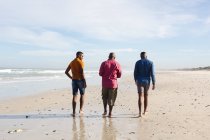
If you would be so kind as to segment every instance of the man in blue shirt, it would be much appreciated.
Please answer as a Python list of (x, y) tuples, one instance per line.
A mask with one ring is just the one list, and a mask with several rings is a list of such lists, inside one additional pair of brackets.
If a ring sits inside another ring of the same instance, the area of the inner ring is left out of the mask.
[(147, 57), (146, 52), (141, 52), (140, 57), (141, 55), (141, 59), (136, 62), (134, 72), (134, 79), (137, 86), (138, 91), (139, 95), (138, 103), (139, 109), (139, 117), (141, 117), (141, 110), (142, 100), (141, 102), (142, 93), (145, 93), (143, 94), (144, 100), (144, 110), (143, 114), (144, 116), (147, 111), (148, 99), (148, 91), (150, 86), (150, 82), (152, 78), (152, 88), (154, 91), (155, 87), (155, 78), (153, 62), (147, 59)]

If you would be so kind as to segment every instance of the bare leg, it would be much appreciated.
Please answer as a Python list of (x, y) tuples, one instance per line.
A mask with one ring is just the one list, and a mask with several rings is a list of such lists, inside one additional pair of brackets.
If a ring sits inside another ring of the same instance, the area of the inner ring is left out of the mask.
[(139, 109), (139, 117), (141, 117), (141, 105), (142, 103), (141, 98), (142, 94), (141, 93), (137, 94), (139, 95), (138, 103)]
[(109, 117), (113, 116), (112, 115), (112, 112), (113, 106), (109, 105)]
[(75, 113), (76, 108), (77, 96), (78, 95), (73, 95), (72, 104), (73, 112), (73, 116), (75, 116), (76, 112)]
[(103, 100), (104, 112), (102, 115), (106, 115), (107, 113), (107, 100)]
[(148, 102), (148, 94), (146, 94), (148, 93), (144, 94), (144, 114), (143, 112), (144, 116), (147, 110)]
[(83, 109), (85, 97), (85, 95), (81, 95), (80, 98), (80, 113), (82, 114), (83, 113)]

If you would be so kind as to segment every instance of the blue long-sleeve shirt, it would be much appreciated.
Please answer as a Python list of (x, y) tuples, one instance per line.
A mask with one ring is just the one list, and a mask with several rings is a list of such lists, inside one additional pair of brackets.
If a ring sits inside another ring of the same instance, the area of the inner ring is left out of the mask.
[(154, 69), (153, 62), (147, 59), (142, 59), (138, 61), (137, 61), (135, 65), (134, 74), (134, 80), (141, 84), (150, 84), (150, 79), (152, 79), (152, 83), (155, 84), (155, 78)]

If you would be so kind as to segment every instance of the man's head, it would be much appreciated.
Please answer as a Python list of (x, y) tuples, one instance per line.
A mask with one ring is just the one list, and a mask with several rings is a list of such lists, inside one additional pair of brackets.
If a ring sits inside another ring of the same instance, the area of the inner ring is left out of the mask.
[(147, 57), (147, 56), (146, 52), (141, 52), (140, 56), (142, 60), (143, 59), (146, 59)]
[(109, 59), (115, 59), (115, 57), (116, 57), (114, 52), (111, 52), (109, 55)]
[(76, 57), (80, 59), (81, 61), (83, 58), (83, 52), (79, 51), (76, 53)]

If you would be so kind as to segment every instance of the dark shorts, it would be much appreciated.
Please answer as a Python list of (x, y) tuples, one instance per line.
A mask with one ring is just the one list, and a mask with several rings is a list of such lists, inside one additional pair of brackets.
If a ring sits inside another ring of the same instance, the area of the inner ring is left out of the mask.
[(107, 102), (109, 104), (107, 105), (114, 106), (115, 101), (117, 96), (117, 88), (111, 89), (113, 88), (102, 88), (102, 96), (103, 102)]
[(84, 81), (82, 80), (74, 80), (73, 78), (72, 83), (72, 93), (73, 95), (77, 95), (78, 93), (78, 89), (80, 91), (80, 95), (84, 95), (85, 94)]
[(139, 94), (145, 93), (143, 94), (148, 94), (148, 89), (149, 91), (150, 84), (145, 84), (137, 83), (137, 89)]

